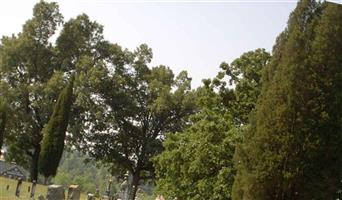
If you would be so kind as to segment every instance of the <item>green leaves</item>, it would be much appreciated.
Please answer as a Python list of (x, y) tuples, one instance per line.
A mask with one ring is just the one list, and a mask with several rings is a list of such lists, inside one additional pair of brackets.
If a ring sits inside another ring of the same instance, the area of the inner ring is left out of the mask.
[(331, 26), (340, 26), (342, 23), (336, 23), (341, 16), (342, 7), (326, 3), (321, 4), (311, 0), (301, 0), (291, 15), (286, 29), (279, 37), (274, 49), (273, 57), (263, 74), (263, 88), (254, 114), (251, 119), (251, 125), (242, 144), (236, 151), (235, 162), (238, 170), (233, 189), (234, 199), (270, 199), (274, 200), (293, 199), (335, 199), (340, 186), (341, 176), (338, 169), (342, 161), (335, 156), (336, 152), (342, 151), (335, 141), (341, 141), (341, 123), (336, 120), (341, 118), (341, 113), (335, 110), (340, 110), (341, 85), (340, 78), (341, 70), (340, 47), (341, 38), (339, 29), (331, 30)]
[[(67, 84), (67, 80), (73, 73), (75, 77), (75, 95), (76, 100), (71, 109), (70, 131), (79, 136), (80, 131), (85, 125), (80, 122), (86, 117), (85, 99), (91, 97), (89, 85), (98, 89), (102, 81), (102, 73), (106, 73), (104, 63), (115, 59), (115, 65), (124, 65), (128, 59), (125, 52), (117, 45), (113, 45), (103, 39), (102, 26), (92, 21), (84, 14), (70, 20), (64, 24), (60, 33), (57, 37), (56, 44), (52, 43), (51, 37), (53, 37), (58, 27), (63, 24), (63, 18), (56, 3), (51, 3), (40, 1), (34, 8), (32, 17), (23, 26), (22, 32), (10, 37), (3, 37), (1, 41), (0, 52), (1, 61), (0, 68), (1, 91), (6, 91), (6, 97), (13, 113), (13, 119), (7, 134), (7, 145), (9, 149), (9, 158), (23, 164), (31, 163), (31, 178), (36, 180), (38, 159), (40, 152), (40, 143), (42, 139), (42, 129), (48, 123), (53, 112), (54, 105), (61, 91)], [(68, 137), (70, 142), (75, 141), (72, 137)], [(92, 80), (86, 80), (90, 74)]]
[(43, 130), (43, 139), (41, 145), (41, 150), (39, 158), (39, 171), (46, 177), (55, 176), (56, 174), (60, 159), (61, 159), (64, 148), (64, 143), (72, 103), (73, 77), (72, 79), (67, 87), (63, 89), (59, 96), (49, 121), (46, 125)]
[[(197, 89), (195, 97), (198, 106), (197, 113), (191, 116), (190, 127), (180, 132), (169, 134), (163, 144), (165, 149), (161, 154), (155, 157), (154, 162), (156, 168), (157, 178), (157, 194), (162, 194), (166, 197), (171, 199), (175, 198), (182, 199), (232, 199), (232, 187), (236, 170), (233, 165), (233, 157), (236, 147), (241, 141), (245, 133), (249, 113), (253, 111), (261, 88), (261, 72), (270, 59), (270, 54), (261, 49), (251, 52), (247, 52), (237, 59), (230, 65), (223, 63), (219, 67), (223, 70), (213, 79), (204, 80), (204, 86)], [(226, 83), (226, 75), (229, 75), (230, 85), (234, 84), (235, 88), (233, 88)]]
[[(231, 199), (231, 187), (233, 182), (234, 170), (232, 162), (232, 158), (234, 154), (235, 145), (239, 142), (241, 133), (233, 128), (232, 119), (230, 114), (222, 110), (222, 105), (217, 101), (205, 105), (199, 112), (192, 117), (192, 126), (179, 133), (169, 134), (164, 144), (165, 150), (154, 159), (157, 172), (157, 193), (163, 194), (167, 198), (190, 199)], [(201, 95), (204, 101), (210, 100), (217, 94), (208, 88), (201, 88)], [(215, 109), (218, 107), (221, 105), (221, 109)]]

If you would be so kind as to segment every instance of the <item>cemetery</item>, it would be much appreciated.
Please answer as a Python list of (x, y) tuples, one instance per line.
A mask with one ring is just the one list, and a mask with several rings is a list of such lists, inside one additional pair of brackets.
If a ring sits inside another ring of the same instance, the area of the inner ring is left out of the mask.
[(24, 181), (20, 178), (17, 180), (4, 177), (0, 177), (0, 200), (10, 200), (14, 199), (19, 200), (113, 200), (124, 199), (124, 193), (118, 194), (113, 194), (109, 191), (102, 195), (98, 193), (93, 193), (95, 194), (89, 193), (87, 194), (81, 193), (80, 187), (77, 185), (71, 185), (67, 188), (60, 185), (51, 185), (46, 186), (44, 185), (34, 183), (36, 182), (29, 183), (31, 182)]
[(104, 0), (25, 0), (20, 1), (8, 0), (0, 3), (0, 200), (338, 200), (342, 199), (342, 10), (341, 0)]

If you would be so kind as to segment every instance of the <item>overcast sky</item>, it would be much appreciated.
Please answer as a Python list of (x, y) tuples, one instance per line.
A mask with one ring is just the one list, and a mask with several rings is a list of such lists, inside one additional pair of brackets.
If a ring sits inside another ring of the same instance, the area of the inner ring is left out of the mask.
[[(199, 86), (203, 78), (213, 78), (219, 69), (219, 65), (222, 61), (231, 62), (244, 52), (260, 48), (270, 51), (278, 34), (284, 29), (289, 15), (296, 5), (297, 0), (250, 0), (246, 1), (238, 0), (215, 0), (211, 1), (175, 0), (142, 1), (136, 0), (59, 0), (60, 11), (65, 16), (65, 21), (82, 13), (88, 14), (90, 18), (104, 25), (104, 32), (105, 38), (113, 43), (117, 43), (126, 48), (133, 49), (144, 42), (153, 49), (154, 57), (152, 64), (153, 66), (161, 64), (171, 67), (176, 74), (185, 69), (193, 79), (193, 86)], [(22, 24), (32, 16), (32, 9), (37, 0), (6, 0), (1, 2), (0, 11), (0, 36), (21, 32)]]

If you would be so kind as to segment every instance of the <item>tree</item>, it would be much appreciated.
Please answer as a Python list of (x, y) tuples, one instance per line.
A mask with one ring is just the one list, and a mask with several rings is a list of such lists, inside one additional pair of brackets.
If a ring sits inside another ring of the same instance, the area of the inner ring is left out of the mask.
[(223, 105), (220, 96), (216, 93), (208, 85), (198, 89), (202, 97), (198, 97), (201, 102), (202, 109), (191, 118), (192, 125), (182, 132), (169, 134), (166, 140), (163, 144), (165, 149), (162, 153), (155, 158), (155, 165), (157, 173), (157, 188), (155, 192), (161, 194), (166, 198), (171, 199), (177, 198), (178, 199), (231, 199), (231, 188), (235, 174), (232, 159), (234, 154), (235, 146), (240, 141), (240, 132), (235, 129), (233, 123), (232, 116)]
[(265, 67), (269, 62), (271, 57), (269, 53), (264, 50), (266, 49), (256, 49), (256, 50), (247, 52), (243, 54), (229, 65), (227, 63), (223, 63), (219, 66), (222, 70), (216, 78), (223, 79), (223, 73), (228, 76), (229, 80), (229, 85), (234, 86), (234, 89), (227, 88), (225, 84), (223, 84), (220, 90), (220, 94), (223, 98), (223, 102), (230, 108), (231, 115), (232, 114), (234, 123), (238, 126), (244, 125), (248, 124), (248, 119), (250, 114), (254, 109), (259, 95), (261, 91), (261, 87), (263, 83), (262, 78), (262, 72)]
[[(163, 152), (154, 159), (156, 168), (157, 178), (157, 193), (162, 194), (167, 198), (188, 199), (231, 199), (231, 189), (234, 181), (235, 169), (233, 165), (233, 157), (236, 145), (240, 143), (248, 124), (248, 114), (253, 111), (255, 105), (262, 85), (261, 78), (261, 72), (268, 62), (270, 58), (269, 53), (262, 49), (259, 49), (245, 53), (235, 60), (229, 65), (223, 62), (220, 66), (222, 70), (213, 80), (208, 79), (204, 80), (204, 86), (199, 88), (196, 93), (196, 100), (198, 103), (199, 111), (191, 117), (190, 127), (180, 132), (169, 134), (163, 144), (165, 149)], [(229, 84), (234, 86), (229, 88), (224, 75), (228, 75)]]
[[(1, 60), (0, 69), (1, 89), (6, 89), (5, 97), (9, 103), (9, 107), (11, 111), (11, 122), (8, 126), (6, 137), (6, 146), (8, 146), (8, 159), (15, 161), (19, 164), (30, 169), (30, 178), (36, 181), (38, 173), (38, 162), (40, 151), (40, 143), (43, 137), (42, 131), (44, 126), (48, 123), (50, 117), (53, 112), (53, 107), (61, 91), (67, 84), (67, 78), (71, 74), (75, 74), (75, 89), (79, 97), (82, 85), (78, 78), (80, 73), (85, 70), (80, 64), (83, 57), (87, 57), (93, 63), (89, 70), (98, 63), (103, 61), (105, 56), (109, 56), (109, 43), (103, 39), (102, 26), (95, 22), (90, 21), (88, 17), (84, 14), (77, 17), (65, 23), (54, 45), (51, 39), (59, 25), (63, 24), (63, 18), (56, 3), (49, 3), (41, 1), (33, 8), (33, 17), (24, 24), (22, 32), (11, 36), (2, 38), (0, 48), (0, 54)], [(70, 132), (77, 132), (79, 118), (85, 111), (80, 102), (75, 102), (81, 104), (74, 104), (71, 109), (70, 124)], [(110, 54), (111, 57), (117, 54)]]
[(341, 151), (341, 147), (337, 144), (342, 138), (342, 125), (339, 120), (342, 113), (337, 111), (341, 106), (341, 57), (341, 15), (342, 7), (336, 5), (307, 0), (303, 0), (298, 3), (297, 7), (291, 15), (286, 29), (278, 38), (270, 64), (264, 72), (264, 83), (255, 113), (251, 119), (251, 126), (247, 132), (242, 145), (237, 148), (235, 162), (238, 170), (233, 187), (233, 199), (277, 200), (294, 199), (336, 199), (341, 179), (340, 166), (342, 161), (338, 155)]
[(55, 176), (58, 168), (59, 164), (64, 148), (64, 143), (72, 102), (73, 78), (72, 79), (68, 86), (64, 89), (62, 91), (59, 96), (55, 106), (54, 105), (54, 110), (48, 122), (42, 131), (43, 133), (43, 137), (41, 145), (41, 151), (39, 157), (39, 171), (47, 178), (51, 176)]
[[(8, 102), (11, 102), (9, 106), (13, 115), (13, 122), (8, 129), (8, 137), (9, 157), (16, 158), (16, 162), (25, 166), (30, 162), (31, 168), (31, 179), (36, 179), (38, 174), (37, 168), (38, 158), (40, 150), (41, 131), (50, 113), (49, 107), (55, 98), (55, 94), (54, 90), (58, 92), (62, 82), (60, 74), (53, 75), (54, 70), (53, 56), (54, 52), (49, 39), (54, 33), (58, 25), (62, 23), (62, 17), (59, 12), (58, 6), (54, 3), (39, 2), (34, 8), (33, 17), (24, 24), (23, 30), (20, 34), (2, 38), (0, 51), (1, 59), (1, 79), (8, 87), (9, 92), (7, 94)], [(47, 91), (48, 85), (52, 90)]]
[[(173, 73), (168, 67), (162, 66), (150, 68), (146, 65), (152, 60), (152, 53), (150, 48), (146, 45), (142, 45), (133, 52), (122, 52), (123, 58), (123, 62), (117, 62), (121, 59), (113, 59), (109, 65), (105, 64), (91, 71), (87, 74), (82, 75), (89, 85), (89, 94), (84, 98), (85, 102), (84, 105), (88, 105), (89, 109), (95, 111), (86, 113), (83, 123), (86, 127), (78, 139), (80, 148), (84, 150), (92, 157), (104, 163), (110, 164), (114, 167), (116, 172), (124, 174), (127, 170), (132, 178), (129, 184), (130, 186), (130, 195), (129, 199), (134, 199), (140, 182), (154, 177), (154, 169), (152, 163), (151, 158), (162, 151), (162, 143), (166, 132), (172, 132), (180, 130), (186, 125), (188, 115), (194, 112), (194, 106), (192, 92), (190, 89), (190, 79), (185, 72), (181, 72), (175, 79)], [(91, 65), (91, 61), (84, 59), (83, 66)]]

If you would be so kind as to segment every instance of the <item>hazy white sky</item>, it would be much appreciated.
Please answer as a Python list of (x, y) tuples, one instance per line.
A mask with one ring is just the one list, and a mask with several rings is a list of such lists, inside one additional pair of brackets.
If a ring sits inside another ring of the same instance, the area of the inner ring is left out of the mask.
[[(277, 35), (284, 29), (289, 15), (296, 5), (297, 0), (250, 0), (246, 1), (230, 0), (197, 1), (193, 0), (160, 0), (156, 1), (130, 0), (58, 0), (61, 13), (65, 16), (65, 21), (82, 13), (88, 14), (92, 20), (95, 20), (104, 26), (105, 38), (113, 43), (117, 43), (126, 48), (133, 49), (142, 43), (146, 43), (153, 49), (154, 57), (152, 65), (164, 64), (172, 68), (176, 74), (185, 69), (193, 79), (193, 86), (199, 86), (202, 79), (214, 77), (219, 69), (219, 65), (222, 61), (231, 62), (244, 52), (258, 48), (264, 48), (270, 51)], [(31, 17), (33, 5), (39, 0), (3, 0), (0, 7), (0, 36), (20, 32), (24, 22)]]

